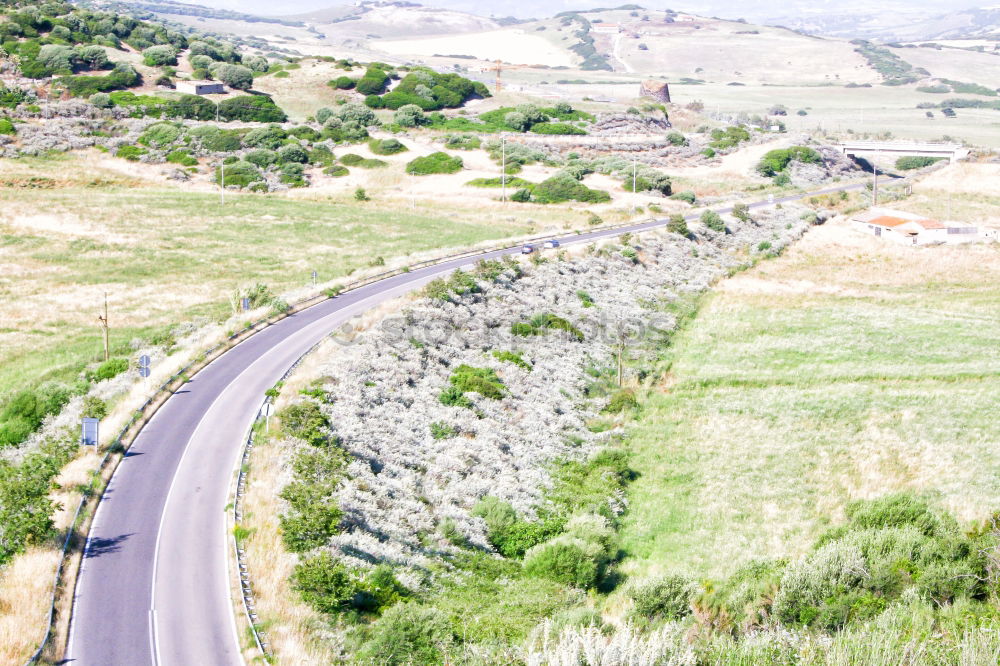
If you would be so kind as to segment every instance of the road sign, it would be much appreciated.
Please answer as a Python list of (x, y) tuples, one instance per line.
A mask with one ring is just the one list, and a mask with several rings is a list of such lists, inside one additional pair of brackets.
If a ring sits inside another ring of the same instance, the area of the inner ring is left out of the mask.
[(241, 303), (243, 312), (244, 311), (249, 311), (250, 309), (250, 299), (247, 297), (243, 297)]
[(317, 282), (318, 274), (316, 270), (313, 270), (311, 274), (312, 283), (314, 286)]
[(262, 408), (261, 414), (266, 418), (272, 416), (274, 413), (274, 405), (270, 402), (266, 402)]
[(148, 378), (152, 372), (148, 366), (140, 366), (139, 371), (140, 376), (144, 378)]
[(99, 419), (93, 418), (83, 418), (82, 422), (81, 443), (85, 446), (97, 446), (99, 439)]
[(148, 368), (150, 365), (150, 357), (147, 355), (142, 355), (139, 359), (139, 368)]

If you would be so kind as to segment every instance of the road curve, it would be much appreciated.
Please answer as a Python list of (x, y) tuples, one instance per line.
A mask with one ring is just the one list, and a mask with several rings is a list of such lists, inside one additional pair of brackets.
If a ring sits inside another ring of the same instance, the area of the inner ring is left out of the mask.
[[(219, 666), (243, 663), (230, 592), (225, 511), (229, 489), (247, 431), (255, 417), (264, 394), (303, 353), (355, 315), (419, 287), (438, 276), (477, 262), (519, 252), (519, 246), (456, 259), (391, 277), (351, 291), (290, 316), (252, 336), (218, 358), (170, 397), (143, 429), (116, 470), (100, 502), (87, 541), (77, 580), (65, 663), (86, 666), (184, 666), (200, 664)], [(664, 219), (624, 227), (569, 235), (558, 240), (565, 246), (664, 226)], [(753, 204), (752, 208), (799, 200), (809, 196), (860, 188), (864, 185), (849, 185)]]

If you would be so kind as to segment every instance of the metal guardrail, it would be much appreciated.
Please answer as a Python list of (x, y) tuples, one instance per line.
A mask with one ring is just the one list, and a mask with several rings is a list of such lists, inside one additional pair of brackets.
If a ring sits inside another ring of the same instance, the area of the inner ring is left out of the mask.
[[(345, 284), (332, 294), (332, 290), (297, 301), (281, 312), (264, 318), (229, 336), (225, 340), (203, 352), (169, 378), (140, 406), (107, 447), (105, 455), (94, 474), (99, 477), (106, 473), (110, 462), (112, 475), (120, 460), (112, 462), (113, 454), (125, 452), (149, 420), (174, 391), (205, 367), (235, 345), (290, 315), (318, 304), (342, 293), (358, 289), (379, 281), (464, 257), (473, 257), (498, 251), (514, 250), (523, 245), (568, 236), (566, 232), (522, 239), (513, 245), (508, 242), (491, 247), (483, 247), (425, 260), (373, 275)], [(86, 515), (85, 506), (97, 493), (83, 496), (67, 531), (53, 587), (48, 615), (46, 632), (38, 648), (24, 666), (37, 664), (52, 638), (59, 591), (74, 537)], [(626, 222), (615, 225), (604, 225), (585, 230), (575, 230), (577, 235), (640, 227), (648, 223)], [(803, 199), (816, 193), (806, 193), (780, 200)], [(655, 219), (649, 220), (657, 225), (667, 225), (668, 219)], [(311, 349), (289, 369), (285, 376), (291, 372)], [(697, 219), (697, 214), (691, 214), (684, 219)], [(102, 498), (107, 485), (107, 481), (99, 494)], [(845, 186), (835, 189), (849, 189), (857, 186)], [(255, 628), (255, 639), (260, 641)], [(724, 212), (729, 209), (718, 209)]]

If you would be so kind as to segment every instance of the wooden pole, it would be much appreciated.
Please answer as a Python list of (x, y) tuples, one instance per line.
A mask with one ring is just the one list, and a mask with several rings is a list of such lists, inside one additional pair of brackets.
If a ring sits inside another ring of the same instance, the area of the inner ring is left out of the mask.
[(104, 315), (98, 317), (103, 329), (104, 347), (104, 360), (108, 361), (110, 356), (109, 343), (109, 333), (108, 310), (107, 294), (105, 291), (104, 300)]

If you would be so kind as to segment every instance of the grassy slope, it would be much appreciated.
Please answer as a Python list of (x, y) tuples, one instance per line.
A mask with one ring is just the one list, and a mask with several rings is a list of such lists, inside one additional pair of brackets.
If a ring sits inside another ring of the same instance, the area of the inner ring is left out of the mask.
[(0, 396), (23, 383), (26, 377), (68, 379), (99, 354), (100, 344), (95, 318), (105, 290), (110, 295), (114, 345), (126, 349), (131, 338), (158, 326), (182, 322), (198, 315), (221, 315), (228, 309), (227, 296), (236, 286), (261, 280), (277, 292), (307, 284), (314, 268), (323, 282), (367, 266), (377, 256), (391, 257), (440, 248), (459, 247), (523, 232), (526, 227), (511, 220), (494, 219), (492, 215), (447, 208), (427, 214), (375, 201), (359, 206), (346, 197), (340, 200), (230, 194), (223, 209), (212, 191), (153, 184), (105, 170), (83, 158), (67, 157), (11, 161), (0, 171), (4, 183), (22, 183), (30, 175), (57, 176), (57, 189), (8, 188), (4, 192), (4, 205), (0, 215), (0, 302), (5, 316), (0, 329)]
[(828, 520), (837, 520), (846, 501), (902, 489), (936, 493), (963, 520), (980, 519), (1000, 505), (1000, 493), (995, 482), (1000, 465), (996, 447), (1000, 430), (994, 411), (1000, 395), (998, 346), (1000, 342), (1000, 246), (913, 250), (879, 243), (839, 224), (815, 230), (785, 256), (724, 283), (675, 346), (669, 382), (649, 402), (633, 437), (634, 463), (641, 475), (631, 489), (631, 508), (622, 537), (633, 574), (679, 569), (698, 575), (721, 576), (756, 556), (792, 556), (803, 551)]

